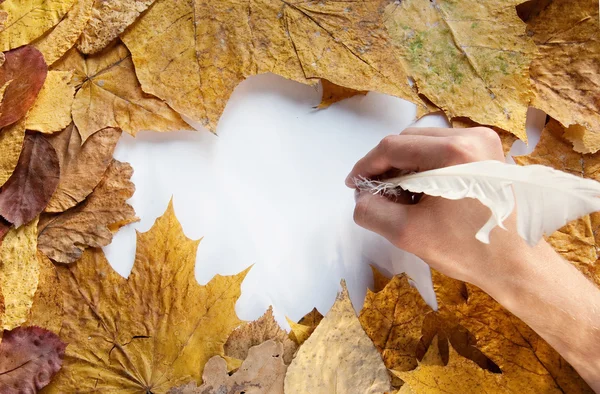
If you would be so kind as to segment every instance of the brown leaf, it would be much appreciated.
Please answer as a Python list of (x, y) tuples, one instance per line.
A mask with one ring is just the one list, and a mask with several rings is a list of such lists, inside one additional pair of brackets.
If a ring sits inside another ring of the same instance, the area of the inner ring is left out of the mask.
[(273, 314), (272, 307), (268, 307), (270, 308), (257, 320), (242, 326), (233, 331), (227, 340), (224, 347), (225, 351), (225, 355), (243, 360), (248, 356), (248, 350), (252, 347), (260, 344), (269, 340), (275, 340), (283, 345), (281, 355), (286, 364), (290, 363), (297, 348), (297, 344), (290, 339), (287, 334), (278, 324), (275, 320)]
[(555, 0), (535, 17), (528, 20), (528, 31), (537, 45), (539, 56), (532, 62), (530, 71), (536, 97), (532, 101), (533, 106), (542, 110), (568, 128), (566, 137), (574, 144), (575, 151), (586, 153), (594, 153), (600, 149), (600, 33), (598, 2), (594, 0)]
[(10, 331), (5, 331), (0, 346), (0, 393), (35, 393), (48, 384), (61, 367), (66, 345), (56, 334), (38, 327), (18, 327)]
[(71, 124), (63, 131), (47, 138), (57, 152), (60, 165), (60, 181), (46, 208), (46, 212), (62, 212), (74, 206), (84, 200), (98, 184), (112, 160), (113, 152), (121, 135), (121, 130), (114, 128), (106, 128), (95, 133), (82, 145), (81, 137), (75, 126)]
[(3, 152), (0, 156), (0, 188), (8, 180), (13, 173), (17, 165), (23, 146), (25, 135), (25, 120), (24, 118), (17, 122), (0, 130), (0, 152)]
[(322, 91), (322, 96), (320, 104), (316, 107), (319, 109), (324, 109), (335, 103), (354, 96), (359, 95), (366, 95), (368, 91), (361, 91), (336, 85), (325, 79), (321, 79)]
[(41, 134), (26, 134), (24, 146), (15, 171), (0, 191), (0, 215), (17, 227), (32, 220), (43, 211), (58, 185), (60, 172), (58, 158), (53, 147)]
[(373, 276), (373, 293), (377, 293), (384, 289), (391, 280), (388, 276), (384, 275), (378, 268), (371, 264), (371, 268)]
[(100, 249), (88, 249), (77, 264), (57, 265), (63, 296), (65, 314), (60, 336), (69, 343), (63, 368), (52, 382), (49, 392), (56, 393), (91, 392), (106, 393), (166, 393), (169, 389), (192, 381), (199, 383), (206, 362), (213, 356), (223, 354), (223, 346), (231, 331), (241, 323), (235, 312), (235, 304), (241, 293), (241, 284), (248, 270), (232, 276), (216, 276), (204, 286), (197, 284), (194, 274), (198, 242), (187, 238), (175, 216), (173, 208), (170, 204), (167, 210), (147, 233), (138, 233), (136, 256), (131, 273), (126, 280), (113, 270)]
[(73, 48), (62, 58), (54, 64), (53, 69), (74, 72), (74, 81), (77, 91), (72, 110), (73, 120), (79, 131), (84, 142), (97, 131), (109, 127), (119, 128), (128, 133), (134, 135), (141, 130), (151, 130), (165, 132), (191, 128), (179, 115), (160, 99), (144, 93), (139, 86), (131, 57), (126, 47), (121, 44), (117, 44), (96, 55), (86, 57)]
[(284, 394), (284, 380), (287, 368), (282, 359), (283, 345), (273, 340), (269, 340), (249, 349), (247, 357), (237, 371), (230, 375), (227, 370), (226, 362), (222, 357), (214, 356), (206, 363), (202, 377), (203, 383), (199, 388), (194, 382), (169, 390), (169, 394), (208, 394), (212, 393), (235, 394)]
[(38, 251), (37, 255), (39, 266), (39, 280), (27, 321), (23, 324), (26, 326), (38, 326), (51, 331), (58, 335), (60, 331), (63, 319), (63, 299), (58, 276), (55, 265), (45, 256)]
[(134, 171), (129, 164), (113, 160), (99, 184), (85, 201), (79, 205), (61, 214), (50, 216), (46, 216), (40, 224), (38, 243), (39, 250), (51, 259), (57, 262), (68, 263), (74, 262), (80, 258), (84, 249), (90, 247), (96, 248), (108, 245), (112, 241), (113, 232), (125, 225), (138, 220), (132, 207), (126, 202), (133, 194), (135, 188), (130, 179)]
[[(531, 165), (538, 164), (548, 166), (578, 176), (600, 181), (600, 153), (592, 154), (581, 154), (573, 151), (571, 144), (562, 138), (565, 128), (557, 121), (552, 118), (543, 131), (539, 143), (530, 155), (514, 157), (516, 163), (522, 165)], [(547, 240), (559, 254), (569, 261), (600, 287), (600, 262), (597, 252), (600, 242), (600, 213), (593, 213), (571, 222), (548, 237)]]
[(2, 241), (4, 237), (8, 232), (10, 229), (12, 225), (12, 224), (0, 217), (0, 246), (2, 245)]
[(516, 7), (517, 13), (522, 20), (526, 22), (533, 17), (535, 17), (549, 5), (554, 0), (530, 0), (520, 4)]
[(11, 124), (24, 117), (33, 104), (44, 83), (47, 73), (47, 66), (41, 53), (33, 47), (29, 46), (24, 46), (5, 53), (5, 62), (0, 68), (0, 86), (7, 84), (0, 106), (0, 127), (4, 127)]

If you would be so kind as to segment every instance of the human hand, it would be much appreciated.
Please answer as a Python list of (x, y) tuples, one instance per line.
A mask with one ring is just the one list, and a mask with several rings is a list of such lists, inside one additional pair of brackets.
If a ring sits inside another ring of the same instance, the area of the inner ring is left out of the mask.
[[(452, 200), (424, 195), (416, 205), (405, 205), (394, 202), (385, 197), (363, 191), (357, 197), (354, 218), (357, 224), (383, 236), (396, 246), (420, 257), (435, 269), (449, 276), (484, 287), (488, 278), (495, 278), (511, 269), (510, 262), (519, 260), (515, 254), (524, 249), (530, 249), (517, 233), (514, 214), (505, 224), (509, 231), (498, 229), (493, 230), (490, 244), (484, 244), (474, 238), (477, 232), (489, 218), (490, 210), (475, 199)], [(504, 160), (501, 142), (497, 134), (491, 129), (479, 127), (468, 129), (456, 129), (410, 128), (398, 135), (386, 137), (362, 159), (357, 162), (346, 181), (348, 187), (355, 187), (354, 180), (359, 177), (371, 178), (376, 177), (392, 169), (422, 171), (483, 160)]]

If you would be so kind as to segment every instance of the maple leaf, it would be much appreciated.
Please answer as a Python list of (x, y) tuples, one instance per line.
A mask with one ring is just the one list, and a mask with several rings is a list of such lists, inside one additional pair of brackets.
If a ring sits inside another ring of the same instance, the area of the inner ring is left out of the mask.
[(314, 309), (308, 313), (297, 322), (297, 323), (293, 321), (286, 317), (287, 321), (290, 326), (291, 330), (289, 334), (289, 338), (298, 345), (300, 345), (306, 341), (314, 331), (315, 329), (322, 320), (323, 316), (316, 308), (312, 308)]
[(27, 320), (23, 326), (38, 326), (53, 332), (59, 335), (63, 319), (63, 301), (61, 288), (56, 269), (53, 263), (44, 255), (39, 252), (37, 254), (39, 269), (39, 279)]
[(353, 392), (360, 393), (381, 393), (390, 389), (390, 378), (376, 348), (363, 330), (352, 305), (344, 282), (342, 282), (342, 290), (338, 295), (334, 304), (312, 334), (299, 349), (294, 359), (290, 365), (285, 380), (285, 392), (290, 394), (297, 393), (327, 394), (340, 392), (347, 393)]
[(46, 212), (62, 212), (74, 206), (84, 200), (93, 190), (97, 186), (106, 170), (112, 161), (112, 156), (117, 143), (121, 135), (121, 130), (113, 128), (106, 128), (95, 133), (82, 144), (80, 135), (76, 127), (72, 123), (61, 132), (47, 138), (57, 152), (60, 166), (60, 181), (46, 208)]
[(126, 202), (133, 194), (135, 187), (130, 181), (133, 171), (130, 165), (113, 160), (104, 174), (103, 178), (86, 200), (79, 205), (63, 213), (55, 215), (44, 215), (40, 223), (38, 245), (39, 250), (54, 261), (64, 263), (72, 263), (80, 258), (84, 249), (88, 247), (100, 247), (108, 245), (111, 241), (114, 232), (123, 226), (138, 220), (132, 207)]
[[(399, 372), (393, 371), (400, 378), (416, 393), (424, 392), (431, 393), (473, 393), (477, 392), (494, 393), (513, 393), (506, 386), (505, 377), (501, 374), (495, 374), (480, 368), (477, 364), (470, 360), (462, 357), (452, 348), (450, 348), (449, 359), (447, 365), (437, 365), (434, 363), (420, 363), (418, 367), (412, 371)], [(434, 358), (436, 355), (429, 355), (430, 352), (435, 351), (435, 347), (431, 346), (425, 358)]]
[(72, 110), (73, 120), (81, 135), (84, 142), (97, 131), (107, 127), (115, 127), (134, 135), (140, 130), (173, 131), (190, 128), (177, 113), (170, 108), (161, 100), (146, 94), (142, 91), (136, 78), (130, 54), (123, 45), (118, 44), (96, 55), (85, 57), (75, 49), (71, 50), (53, 66), (54, 70), (74, 71), (74, 81), (77, 90)]
[(94, 0), (76, 0), (73, 6), (62, 20), (50, 31), (30, 44), (42, 53), (47, 64), (50, 66), (63, 56), (66, 52), (74, 46), (91, 16)]
[(10, 126), (0, 129), (0, 152), (3, 152), (0, 156), (0, 186), (4, 185), (13, 173), (17, 165), (23, 145), (25, 136), (25, 119), (22, 120)]
[(13, 228), (8, 231), (0, 246), (0, 287), (4, 301), (4, 313), (1, 317), (2, 329), (10, 330), (24, 323), (28, 316), (38, 284), (39, 272), (39, 265), (36, 253), (37, 219), (17, 229)]
[[(575, 175), (600, 181), (600, 153), (592, 154), (583, 154), (575, 152), (567, 141), (562, 138), (565, 129), (558, 121), (551, 119), (544, 129), (535, 150), (529, 155), (514, 157), (515, 162), (520, 165), (531, 165), (538, 164), (548, 166)], [(600, 213), (592, 213), (569, 223), (565, 226), (546, 238), (553, 248), (599, 286), (600, 286), (600, 262), (598, 258), (597, 251), (600, 244)]]
[(36, 98), (44, 83), (47, 73), (47, 68), (42, 55), (38, 50), (30, 46), (25, 46), (5, 53), (5, 61), (0, 68), (0, 86), (4, 87), (4, 92), (0, 106), (0, 128), (14, 123), (25, 116), (27, 112), (35, 102)]
[(60, 171), (58, 158), (53, 147), (41, 134), (26, 134), (24, 145), (16, 169), (0, 191), (0, 215), (17, 227), (29, 222), (39, 215), (43, 211), (55, 190), (59, 181)]
[(26, 121), (26, 129), (46, 133), (53, 133), (62, 130), (71, 123), (71, 107), (73, 103), (75, 91), (74, 86), (70, 83), (72, 76), (72, 72), (66, 71), (49, 71), (43, 86), (39, 93), (36, 101), (27, 114)]
[(600, 33), (598, 2), (594, 0), (582, 0), (575, 2), (567, 0), (555, 0), (536, 16), (532, 17), (528, 22), (528, 31), (535, 42), (540, 53), (531, 64), (531, 73), (535, 94), (532, 105), (544, 111), (567, 128), (566, 136), (574, 145), (576, 151), (586, 153), (594, 153), (600, 149), (600, 77)]
[(138, 233), (135, 262), (128, 279), (123, 278), (111, 268), (100, 249), (88, 249), (78, 264), (57, 266), (64, 299), (64, 321), (60, 336), (69, 343), (63, 368), (51, 384), (50, 392), (93, 391), (97, 392), (164, 393), (173, 387), (193, 381), (199, 382), (205, 363), (213, 356), (223, 354), (223, 346), (229, 334), (240, 322), (234, 311), (235, 304), (241, 293), (240, 286), (248, 270), (233, 276), (216, 276), (203, 287), (195, 281), (194, 270), (198, 241), (192, 241), (185, 236), (170, 204), (163, 216), (159, 218), (147, 233)]
[(0, 33), (0, 50), (5, 51), (28, 44), (45, 33), (48, 30), (58, 23), (71, 7), (76, 0), (7, 0), (0, 4), (0, 11), (7, 11), (8, 17), (4, 29)]
[(46, 386), (61, 367), (66, 345), (56, 334), (38, 327), (18, 327), (10, 331), (4, 332), (0, 348), (0, 393), (34, 393)]
[(262, 0), (250, 3), (237, 1), (211, 2), (175, 0), (158, 0), (120, 37), (131, 52), (143, 91), (164, 99), (171, 107), (214, 131), (228, 99), (236, 86), (248, 76), (270, 72), (301, 83), (316, 85), (319, 79), (326, 79), (336, 85), (362, 91), (376, 91), (404, 98), (424, 106), (415, 91), (411, 86), (382, 23), (383, 9), (388, 4), (387, 0), (339, 2), (271, 1)]
[(287, 368), (281, 357), (284, 351), (282, 343), (272, 340), (268, 340), (261, 344), (248, 349), (248, 354), (238, 371), (232, 374), (228, 374), (226, 362), (222, 357), (214, 356), (206, 363), (202, 377), (203, 384), (199, 387), (194, 383), (171, 389), (168, 394), (193, 394), (216, 393), (239, 394), (284, 394), (284, 380)]
[(325, 79), (321, 79), (322, 93), (322, 98), (320, 103), (317, 107), (318, 109), (322, 109), (326, 108), (335, 103), (343, 100), (349, 98), (353, 97), (357, 95), (366, 95), (368, 91), (361, 91), (340, 86), (334, 84)]
[(469, 0), (461, 1), (445, 0), (433, 2), (426, 0), (406, 0), (399, 4), (393, 3), (389, 4), (386, 11), (385, 24), (399, 48), (408, 73), (415, 80), (419, 93), (424, 95), (451, 118), (463, 116), (471, 119), (477, 123), (496, 126), (509, 131), (522, 140), (527, 141), (525, 129), (526, 111), (532, 95), (528, 75), (529, 65), (535, 53), (535, 45), (525, 34), (525, 24), (518, 18), (515, 7), (523, 0), (513, 0), (500, 2)]
[(272, 307), (268, 307), (270, 308), (257, 320), (238, 328), (232, 332), (224, 346), (225, 352), (227, 356), (243, 360), (248, 356), (248, 352), (251, 347), (259, 345), (268, 340), (274, 340), (282, 344), (281, 356), (286, 364), (290, 363), (297, 348), (297, 344), (289, 338), (287, 333), (282, 329), (274, 319)]

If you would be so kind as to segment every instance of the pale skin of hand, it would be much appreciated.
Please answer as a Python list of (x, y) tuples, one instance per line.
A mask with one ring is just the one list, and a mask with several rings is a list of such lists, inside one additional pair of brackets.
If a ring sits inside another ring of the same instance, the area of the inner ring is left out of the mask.
[[(566, 359), (595, 391), (600, 393), (600, 290), (542, 240), (537, 246), (531, 247), (517, 234), (515, 214), (505, 224), (508, 231), (497, 228), (492, 231), (489, 244), (483, 244), (474, 237), (489, 217), (491, 211), (476, 200), (468, 199), (454, 201), (425, 195), (416, 205), (406, 205), (393, 202), (384, 197), (362, 191), (357, 197), (354, 218), (357, 224), (383, 236), (396, 246), (420, 257), (433, 268), (449, 276), (472, 284), (482, 289), (531, 327)], [(354, 179), (376, 177), (392, 169), (421, 171), (482, 160), (504, 160), (500, 139), (494, 131), (486, 128), (454, 129), (410, 128), (398, 135), (386, 137), (353, 167), (346, 181), (348, 187), (355, 188)]]

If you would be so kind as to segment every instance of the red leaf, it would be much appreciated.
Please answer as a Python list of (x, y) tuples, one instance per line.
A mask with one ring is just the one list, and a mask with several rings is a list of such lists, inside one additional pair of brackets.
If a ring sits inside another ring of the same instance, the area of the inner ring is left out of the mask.
[(34, 103), (47, 75), (47, 66), (42, 55), (38, 50), (31, 46), (24, 46), (5, 53), (5, 62), (0, 68), (0, 88), (4, 86), (8, 83), (0, 104), (0, 128), (11, 124), (24, 117), (29, 109)]
[(47, 330), (37, 327), (18, 327), (10, 331), (5, 331), (0, 346), (0, 393), (34, 393), (47, 385), (62, 366), (66, 344), (55, 334)]
[(17, 227), (29, 222), (45, 209), (59, 182), (60, 172), (58, 157), (52, 145), (39, 133), (26, 135), (24, 145), (15, 171), (3, 186), (0, 192), (0, 215)]

